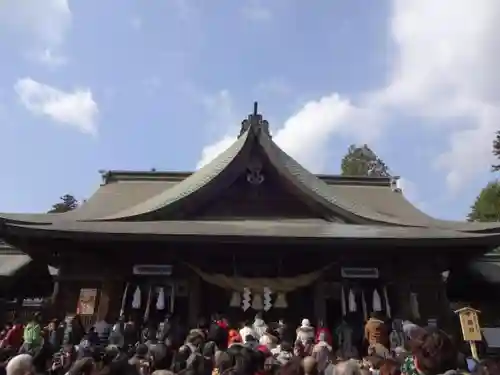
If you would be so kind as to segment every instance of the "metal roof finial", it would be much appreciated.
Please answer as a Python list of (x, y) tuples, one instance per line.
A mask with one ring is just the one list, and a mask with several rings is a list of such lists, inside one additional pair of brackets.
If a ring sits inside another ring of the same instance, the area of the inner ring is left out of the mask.
[(263, 119), (262, 115), (258, 113), (258, 103), (256, 100), (253, 107), (253, 113), (248, 116), (248, 118), (243, 121), (241, 125), (240, 135), (239, 136), (243, 135), (246, 131), (251, 130), (257, 134), (263, 131), (266, 134), (270, 137), (269, 125), (268, 121), (264, 120)]

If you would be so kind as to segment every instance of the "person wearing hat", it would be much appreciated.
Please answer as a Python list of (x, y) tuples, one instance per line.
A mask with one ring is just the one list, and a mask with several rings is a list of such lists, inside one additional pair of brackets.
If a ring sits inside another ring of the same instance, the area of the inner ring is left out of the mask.
[(301, 323), (301, 325), (297, 330), (297, 334), (296, 341), (299, 341), (303, 345), (305, 346), (308, 342), (313, 341), (314, 341), (315, 337), (315, 330), (308, 319), (303, 319)]

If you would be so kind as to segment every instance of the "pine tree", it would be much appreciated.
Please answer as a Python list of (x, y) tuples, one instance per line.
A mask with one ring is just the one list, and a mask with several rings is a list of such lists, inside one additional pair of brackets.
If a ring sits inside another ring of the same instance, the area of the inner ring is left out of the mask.
[(61, 201), (53, 205), (51, 209), (47, 212), (52, 213), (60, 213), (67, 212), (73, 210), (78, 207), (79, 203), (77, 199), (72, 195), (68, 194), (66, 194), (60, 198)]
[(382, 177), (390, 177), (391, 175), (388, 167), (372, 150), (372, 149), (366, 145), (360, 146), (351, 145), (347, 153), (343, 158), (341, 164), (341, 174), (345, 176), (359, 176)]
[(471, 211), (468, 215), (467, 219), (470, 221), (489, 222), (493, 222), (500, 221), (500, 185), (499, 181), (491, 181), (486, 187), (481, 190), (474, 203), (471, 207)]

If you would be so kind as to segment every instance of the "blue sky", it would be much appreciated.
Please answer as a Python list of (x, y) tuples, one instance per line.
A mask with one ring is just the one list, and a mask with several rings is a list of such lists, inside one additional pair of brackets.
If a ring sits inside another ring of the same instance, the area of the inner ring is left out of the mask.
[(496, 176), (489, 172), (491, 139), (498, 123), (497, 54), (489, 52), (498, 48), (493, 14), (500, 9), (495, 0), (441, 0), (381, 0), (376, 2), (329, 0), (307, 2), (296, 0), (219, 0), (209, 1), (185, 0), (119, 1), (71, 0), (22, 1), (6, 0), (0, 6), (0, 49), (3, 67), (0, 71), (0, 130), (3, 155), (0, 211), (45, 211), (65, 193), (71, 193), (81, 199), (89, 197), (100, 182), (99, 169), (162, 170), (192, 170), (221, 150), (238, 133), (240, 121), (252, 110), (253, 100), (258, 100), (280, 146), (315, 172), (338, 173), (340, 159), (350, 143), (368, 142), (402, 180), (405, 194), (420, 207), (434, 216), (463, 219), (479, 189)]

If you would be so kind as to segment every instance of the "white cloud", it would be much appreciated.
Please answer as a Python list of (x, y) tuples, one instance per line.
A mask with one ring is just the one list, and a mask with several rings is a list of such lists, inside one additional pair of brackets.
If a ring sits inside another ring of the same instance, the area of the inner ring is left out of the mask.
[(391, 24), (391, 35), (398, 48), (392, 78), (388, 86), (375, 95), (373, 106), (380, 106), (388, 111), (395, 110), (403, 111), (411, 115), (429, 116), (444, 126), (454, 123), (449, 129), (449, 148), (439, 158), (436, 165), (444, 170), (449, 188), (456, 192), (477, 173), (487, 171), (491, 162), (491, 137), (500, 121), (500, 80), (496, 68), (500, 62), (500, 26), (497, 21), (500, 11), (500, 3), (495, 0), (481, 0), (477, 2), (466, 0), (449, 0), (436, 2), (431, 0), (394, 0)]
[(25, 108), (33, 114), (37, 116), (46, 116), (60, 124), (75, 128), (81, 132), (93, 135), (97, 134), (97, 123), (98, 107), (92, 96), (92, 92), (88, 89), (78, 89), (71, 92), (66, 92), (61, 90), (39, 82), (28, 77), (18, 80), (14, 86), (14, 89)]
[(39, 53), (35, 55), (34, 56), (35, 59), (46, 65), (50, 67), (54, 67), (55, 68), (67, 64), (68, 60), (67, 58), (61, 55), (59, 55), (48, 49), (46, 49), (42, 51), (38, 51)]
[[(379, 124), (379, 115), (375, 112), (368, 109), (361, 109), (354, 106), (348, 99), (342, 98), (335, 93), (315, 101), (308, 102), (302, 109), (285, 121), (284, 125), (273, 134), (273, 138), (279, 146), (298, 160), (307, 168), (316, 173), (324, 171), (325, 155), (329, 140), (333, 134), (349, 135), (360, 142), (369, 142), (377, 137), (381, 128), (374, 126), (365, 128), (366, 124)], [(234, 133), (238, 130), (234, 129), (235, 119), (231, 97), (227, 91), (223, 91), (219, 96), (217, 101), (213, 101), (213, 109), (219, 108), (219, 115), (231, 121), (231, 126), (227, 129), (230, 133), (220, 141), (206, 147), (202, 150), (203, 164), (207, 164), (207, 157), (215, 157), (230, 145), (228, 139), (234, 139)]]
[(205, 147), (202, 151), (201, 160), (197, 163), (196, 168), (198, 169), (206, 165), (216, 157), (223, 151), (226, 149), (234, 142), (236, 138), (230, 136), (226, 136), (217, 142), (209, 146)]
[(421, 199), (418, 189), (417, 185), (412, 181), (402, 176), (398, 181), (398, 186), (402, 191), (406, 199), (407, 199), (422, 210), (423, 210), (426, 205)]
[(38, 58), (39, 62), (52, 64), (54, 60), (46, 59), (47, 52), (53, 56), (60, 56), (60, 50), (64, 43), (71, 24), (72, 13), (69, 7), (68, 0), (2, 0), (0, 3), (0, 28), (23, 37), (21, 48), (26, 48), (29, 52), (27, 55)]
[(451, 191), (458, 191), (477, 174), (488, 171), (491, 161), (491, 142), (493, 134), (500, 123), (500, 76), (497, 72), (500, 61), (500, 24), (497, 20), (500, 15), (500, 2), (496, 0), (480, 0), (475, 2), (468, 0), (392, 0), (392, 10), (389, 22), (390, 36), (396, 48), (392, 57), (390, 78), (386, 85), (375, 91), (366, 93), (363, 101), (356, 106), (347, 98), (341, 98), (336, 92), (309, 103), (287, 120), (276, 135), (276, 139), (284, 149), (306, 165), (321, 170), (326, 156), (325, 145), (334, 134), (343, 133), (357, 142), (360, 135), (367, 139), (372, 139), (381, 133), (385, 120), (389, 120), (392, 114), (422, 117), (422, 124), (427, 119), (444, 128), (448, 135), (449, 145), (437, 159), (435, 166), (445, 172), (447, 184)]

